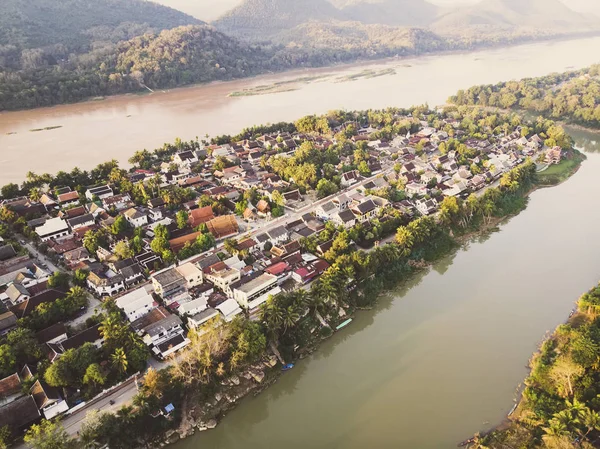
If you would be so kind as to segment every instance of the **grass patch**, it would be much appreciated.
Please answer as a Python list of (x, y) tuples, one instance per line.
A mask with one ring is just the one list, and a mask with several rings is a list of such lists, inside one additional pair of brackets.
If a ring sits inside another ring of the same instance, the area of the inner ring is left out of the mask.
[(576, 150), (573, 150), (569, 157), (558, 164), (552, 165), (545, 170), (537, 174), (537, 180), (540, 185), (556, 185), (568, 179), (579, 167), (586, 158), (582, 153)]

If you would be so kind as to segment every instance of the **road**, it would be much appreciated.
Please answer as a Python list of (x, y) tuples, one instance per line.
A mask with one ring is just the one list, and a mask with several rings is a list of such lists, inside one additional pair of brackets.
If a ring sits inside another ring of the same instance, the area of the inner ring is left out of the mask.
[[(48, 258), (37, 250), (34, 246), (29, 243), (23, 245), (37, 260), (41, 262), (47, 266), (49, 271), (53, 273), (58, 271), (64, 272), (66, 271), (58, 267), (51, 262), (49, 258)], [(23, 241), (23, 237), (19, 236), (20, 240)]]
[(363, 186), (378, 177), (383, 176), (393, 170), (393, 166), (382, 172), (365, 179), (349, 187), (334, 194), (312, 203), (298, 210), (292, 210), (286, 207), (286, 210), (291, 211), (283, 216), (269, 222), (264, 226), (257, 229), (253, 229), (242, 236), (245, 238), (253, 237), (259, 234), (267, 232), (278, 226), (286, 224), (297, 220), (307, 213), (313, 212), (318, 207), (324, 204), (342, 194), (347, 193)]
[[(128, 404), (132, 401), (138, 390), (135, 381), (131, 380), (120, 388), (116, 390), (112, 393), (98, 400), (91, 405), (84, 408), (63, 419), (62, 424), (66, 431), (72, 436), (76, 436), (81, 429), (82, 425), (85, 421), (87, 415), (90, 411), (107, 412), (113, 413), (122, 407)], [(110, 404), (111, 399), (115, 404)]]

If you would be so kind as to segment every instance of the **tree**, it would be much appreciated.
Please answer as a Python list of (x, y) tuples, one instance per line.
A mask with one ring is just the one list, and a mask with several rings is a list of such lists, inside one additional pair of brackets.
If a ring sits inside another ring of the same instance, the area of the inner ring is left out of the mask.
[(285, 200), (283, 196), (278, 190), (274, 190), (271, 194), (271, 199), (274, 204), (278, 206), (284, 206), (285, 202)]
[(367, 177), (371, 176), (371, 171), (366, 161), (363, 161), (359, 163), (357, 167), (358, 170), (362, 176)]
[(13, 438), (12, 432), (9, 426), (7, 425), (3, 425), (5, 426), (0, 427), (0, 449), (8, 449), (11, 445)]
[(185, 210), (181, 210), (177, 212), (176, 216), (176, 220), (178, 229), (184, 229), (188, 224), (188, 220), (189, 216), (187, 212)]
[(120, 235), (124, 233), (128, 228), (129, 227), (129, 223), (127, 221), (124, 216), (120, 215), (115, 218), (115, 220), (111, 226), (110, 230), (113, 235)]
[(90, 254), (90, 255), (94, 256), (99, 246), (97, 233), (91, 230), (90, 230), (85, 233), (83, 240), (83, 244)]
[(332, 181), (323, 178), (318, 181), (316, 188), (318, 198), (324, 198), (334, 194), (338, 191), (338, 186)]
[(208, 250), (215, 246), (216, 242), (215, 238), (214, 237), (211, 233), (206, 233), (204, 234), (200, 234), (196, 239), (196, 243), (198, 250), (198, 252), (203, 252)]
[(86, 285), (86, 281), (88, 276), (89, 276), (89, 271), (82, 269), (76, 269), (73, 275), (73, 283), (77, 286), (78, 286), (82, 287)]
[(7, 343), (11, 348), (19, 364), (34, 363), (43, 358), (44, 353), (36, 338), (34, 331), (23, 327), (20, 327), (10, 332), (7, 336)]
[(14, 183), (10, 183), (5, 185), (0, 189), (1, 196), (5, 199), (9, 199), (17, 197), (20, 193), (18, 185)]
[(119, 259), (124, 260), (134, 256), (134, 251), (131, 249), (128, 241), (124, 239), (125, 240), (120, 240), (115, 246), (113, 252)]
[(0, 347), (0, 372), (3, 378), (7, 376), (14, 373), (16, 368), (16, 355), (10, 345), (6, 344), (2, 344)]
[(562, 355), (558, 358), (550, 371), (550, 377), (553, 381), (560, 395), (565, 398), (569, 398), (573, 396), (573, 385), (576, 380), (584, 374), (584, 368), (579, 365), (567, 356)]
[(123, 374), (127, 371), (128, 363), (127, 356), (123, 348), (117, 348), (111, 356), (111, 363), (113, 367), (117, 369), (117, 371)]
[(83, 378), (83, 383), (87, 385), (104, 385), (106, 380), (106, 376), (104, 375), (100, 366), (98, 363), (93, 363), (87, 367), (86, 371)]
[(65, 290), (69, 287), (69, 275), (60, 271), (56, 271), (49, 277), (48, 282), (48, 287), (55, 288)]
[(26, 433), (23, 440), (34, 449), (70, 449), (76, 447), (76, 442), (70, 437), (59, 422), (53, 422), (43, 419), (40, 424), (34, 424)]

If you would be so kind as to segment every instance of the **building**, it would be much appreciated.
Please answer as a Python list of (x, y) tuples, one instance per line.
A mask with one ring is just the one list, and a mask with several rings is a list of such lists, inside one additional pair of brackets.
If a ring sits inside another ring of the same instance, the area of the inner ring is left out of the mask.
[(357, 183), (361, 178), (360, 174), (357, 170), (353, 170), (342, 174), (341, 179), (341, 186), (346, 188), (351, 186)]
[(88, 343), (92, 344), (92, 345), (99, 349), (103, 344), (104, 340), (100, 331), (101, 324), (97, 324), (76, 334), (66, 339), (58, 341), (57, 343), (46, 343), (46, 347), (48, 348), (48, 357), (51, 362), (53, 362), (67, 351), (73, 349), (77, 349)]
[(177, 269), (172, 267), (154, 274), (151, 278), (154, 289), (157, 294), (161, 296), (166, 303), (170, 303), (176, 300), (180, 296), (187, 295), (186, 280), (182, 274)]
[(139, 288), (115, 299), (115, 304), (122, 309), (130, 322), (132, 322), (140, 318), (148, 313), (159, 305), (155, 301), (151, 293), (152, 289), (152, 285), (147, 285), (147, 286)]
[(103, 273), (90, 272), (86, 281), (88, 287), (99, 296), (113, 296), (116, 294), (125, 290), (125, 281), (124, 276), (110, 271)]
[(88, 189), (85, 193), (86, 198), (90, 201), (94, 201), (97, 198), (101, 200), (111, 197), (115, 194), (114, 193), (111, 187), (107, 185), (102, 186), (94, 187)]
[(43, 414), (46, 419), (51, 419), (69, 410), (69, 407), (67, 403), (62, 397), (57, 389), (50, 386), (37, 380), (36, 380), (29, 392), (36, 404), (39, 411)]
[(133, 227), (140, 227), (148, 224), (149, 220), (148, 219), (148, 214), (136, 208), (130, 208), (122, 214)]
[(277, 245), (286, 241), (289, 239), (289, 233), (287, 229), (283, 226), (277, 226), (266, 233), (270, 240), (273, 245)]
[(181, 305), (180, 306), (177, 311), (182, 316), (188, 315), (193, 316), (207, 309), (208, 305), (207, 301), (205, 297), (202, 297), (189, 301)]
[(356, 217), (354, 213), (349, 209), (345, 209), (337, 213), (332, 217), (331, 221), (338, 226), (342, 226), (347, 229), (354, 227), (356, 224)]
[(195, 264), (188, 262), (187, 263), (180, 265), (175, 268), (183, 277), (186, 283), (186, 288), (189, 289), (201, 285), (203, 282), (203, 271), (198, 268)]
[(197, 330), (207, 322), (215, 317), (219, 316), (219, 311), (213, 308), (206, 308), (206, 309), (188, 318), (188, 328)]
[(67, 223), (72, 230), (76, 230), (76, 229), (84, 227), (91, 226), (95, 224), (95, 220), (93, 214), (85, 214), (79, 216), (68, 219)]
[(191, 227), (195, 228), (201, 224), (206, 223), (214, 219), (214, 214), (211, 206), (207, 206), (205, 207), (201, 207), (193, 210), (189, 212), (188, 222)]
[(69, 191), (58, 195), (58, 202), (62, 208), (67, 207), (74, 205), (79, 204), (79, 193), (76, 191)]
[(358, 222), (365, 222), (370, 220), (376, 216), (378, 212), (379, 208), (376, 203), (372, 200), (368, 199), (355, 206), (351, 206), (350, 210), (353, 212)]
[(0, 380), (0, 427), (8, 427), (13, 434), (18, 434), (41, 417), (39, 409), (33, 397), (23, 393), (23, 386), (19, 375), (16, 373)]
[(239, 229), (238, 224), (234, 215), (225, 215), (214, 218), (206, 223), (209, 231), (217, 240), (222, 239), (237, 234)]
[(239, 305), (235, 299), (230, 298), (215, 307), (221, 314), (226, 322), (230, 322), (238, 315), (243, 312)]
[(55, 239), (63, 237), (70, 235), (70, 229), (68, 223), (58, 217), (47, 220), (43, 225), (36, 228), (35, 231), (38, 235), (43, 243), (51, 239)]
[(244, 284), (238, 286), (233, 289), (233, 296), (240, 306), (244, 307), (252, 312), (257, 310), (259, 306), (268, 300), (269, 296), (274, 296), (281, 292), (278, 282), (277, 276), (267, 273), (263, 273), (263, 274), (255, 278)]
[(228, 293), (231, 285), (241, 279), (241, 272), (237, 269), (228, 267), (225, 263), (220, 262), (209, 267), (205, 273), (205, 278), (212, 283), (223, 292)]
[(163, 359), (188, 345), (191, 341), (185, 335), (181, 320), (178, 316), (170, 314), (164, 307), (158, 307), (132, 323), (132, 327), (138, 334), (142, 336), (143, 340), (157, 357)]

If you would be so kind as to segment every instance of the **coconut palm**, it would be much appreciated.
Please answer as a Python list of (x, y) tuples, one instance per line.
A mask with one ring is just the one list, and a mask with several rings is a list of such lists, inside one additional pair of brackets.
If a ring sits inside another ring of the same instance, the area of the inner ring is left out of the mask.
[(300, 317), (298, 310), (294, 305), (290, 305), (284, 310), (283, 314), (283, 318), (284, 334), (289, 328), (293, 327)]
[(117, 348), (111, 356), (111, 361), (112, 365), (116, 368), (118, 372), (123, 373), (127, 372), (128, 363), (127, 356), (123, 348)]

